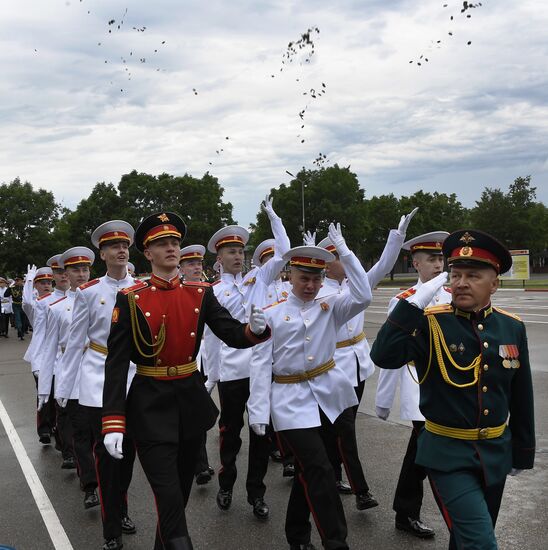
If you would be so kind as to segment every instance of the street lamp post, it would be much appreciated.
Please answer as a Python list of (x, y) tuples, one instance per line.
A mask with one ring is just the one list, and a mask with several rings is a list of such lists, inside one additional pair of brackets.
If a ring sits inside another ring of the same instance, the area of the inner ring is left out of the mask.
[(302, 214), (302, 230), (303, 236), (305, 233), (305, 214), (304, 193), (304, 187), (305, 185), (303, 181), (293, 174), (287, 170), (286, 169), (286, 173), (301, 183), (301, 192)]

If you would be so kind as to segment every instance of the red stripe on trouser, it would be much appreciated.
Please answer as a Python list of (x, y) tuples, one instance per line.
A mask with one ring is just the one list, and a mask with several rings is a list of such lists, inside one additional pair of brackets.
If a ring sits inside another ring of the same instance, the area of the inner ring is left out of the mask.
[(428, 478), (435, 497), (438, 504), (442, 512), (443, 517), (450, 532), (452, 529), (452, 521), (448, 511), (443, 502), (440, 494), (431, 476), (429, 474)]
[(323, 541), (325, 538), (325, 534), (322, 528), (318, 517), (312, 504), (308, 491), (308, 486), (304, 477), (304, 467), (301, 461), (289, 442), (290, 441), (285, 441), (294, 457), (299, 463), (299, 467), (301, 471), (298, 476), (299, 480), (302, 484), (306, 500), (321, 538)]
[(96, 449), (97, 442), (95, 442), (93, 446), (93, 453), (95, 465), (96, 476), (98, 485), (100, 502), (101, 508), (101, 513), (103, 524), (105, 521), (105, 512), (104, 508), (102, 491), (101, 486), (100, 475), (99, 473), (98, 458), (95, 452), (95, 447)]
[(355, 495), (356, 492), (355, 485), (352, 478), (351, 471), (348, 465), (343, 449), (342, 443), (342, 439), (339, 435), (337, 438), (337, 444), (339, 451), (340, 456), (349, 482), (352, 490)]

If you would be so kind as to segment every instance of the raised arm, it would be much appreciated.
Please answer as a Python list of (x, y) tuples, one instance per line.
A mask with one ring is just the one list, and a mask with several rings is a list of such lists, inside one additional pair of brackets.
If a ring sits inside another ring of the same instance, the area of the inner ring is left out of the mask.
[(27, 316), (31, 325), (33, 325), (34, 321), (34, 315), (35, 297), (33, 292), (34, 288), (34, 278), (36, 274), (36, 265), (27, 265), (27, 273), (23, 289), (22, 300), (22, 306), (23, 310)]
[(337, 324), (341, 324), (346, 322), (356, 315), (370, 304), (372, 298), (371, 289), (366, 272), (356, 256), (350, 251), (342, 235), (340, 224), (330, 224), (328, 235), (331, 241), (336, 248), (340, 260), (343, 265), (347, 279), (348, 291), (338, 294), (334, 302), (334, 313)]
[(258, 274), (266, 286), (275, 280), (284, 267), (285, 261), (281, 258), (290, 248), (290, 242), (285, 228), (280, 217), (275, 212), (272, 206), (272, 199), (268, 195), (263, 202), (262, 206), (266, 213), (271, 223), (271, 229), (275, 240), (274, 257), (259, 268)]

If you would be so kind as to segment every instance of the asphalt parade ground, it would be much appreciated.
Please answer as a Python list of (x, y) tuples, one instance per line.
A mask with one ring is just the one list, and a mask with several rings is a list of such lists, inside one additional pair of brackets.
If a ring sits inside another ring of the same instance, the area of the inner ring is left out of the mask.
[[(9, 339), (0, 341), (0, 547), (4, 545), (20, 550), (99, 550), (102, 546), (100, 507), (85, 511), (75, 471), (61, 469), (61, 456), (52, 446), (43, 446), (38, 442), (35, 426), (35, 387), (29, 365), (21, 359), (30, 339), (19, 341), (12, 329)], [(548, 388), (548, 293), (502, 290), (496, 294), (494, 303), (522, 317), (527, 327), (535, 393), (537, 448), (535, 469), (508, 479), (497, 529), (500, 550), (530, 549), (539, 550), (548, 548)], [(342, 497), (347, 517), (349, 546), (354, 549), (388, 550), (401, 548), (430, 550), (447, 548), (448, 537), (445, 526), (426, 483), (422, 519), (436, 530), (436, 538), (422, 541), (394, 529), (394, 514), (391, 508), (393, 493), (409, 434), (409, 426), (398, 419), (399, 404), (395, 404), (388, 422), (380, 421), (374, 414), (375, 375), (368, 380), (357, 420), (357, 432), (361, 458), (371, 490), (380, 503), (379, 507), (363, 512), (355, 510), (353, 495)], [(291, 481), (282, 477), (281, 465), (271, 462), (266, 480), (267, 490), (265, 498), (271, 510), (269, 521), (261, 522), (254, 517), (245, 497), (245, 480), (248, 436), (243, 432), (243, 444), (238, 463), (240, 474), (235, 486), (233, 504), (228, 512), (219, 511), (214, 500), (218, 487), (216, 478), (203, 487), (194, 486), (187, 510), (187, 518), (195, 549), (279, 550), (288, 548), (284, 533), (284, 519)], [(124, 536), (124, 549), (149, 550), (153, 547), (156, 517), (152, 494), (137, 461), (128, 497), (130, 514), (137, 526), (137, 534)], [(366, 314), (366, 333), (371, 343), (385, 318), (388, 301), (397, 291), (393, 289), (378, 289)], [(208, 434), (208, 449), (211, 465), (218, 470), (218, 437), (215, 429)], [(313, 542), (321, 549), (317, 533), (313, 527)]]

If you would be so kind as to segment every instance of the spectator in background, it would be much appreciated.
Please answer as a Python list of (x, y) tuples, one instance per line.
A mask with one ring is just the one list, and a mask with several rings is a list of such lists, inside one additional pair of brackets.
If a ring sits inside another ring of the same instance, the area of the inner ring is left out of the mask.
[(5, 296), (8, 289), (8, 281), (4, 278), (0, 276), (0, 337), (8, 338), (9, 318), (12, 311), (11, 302), (9, 295)]

